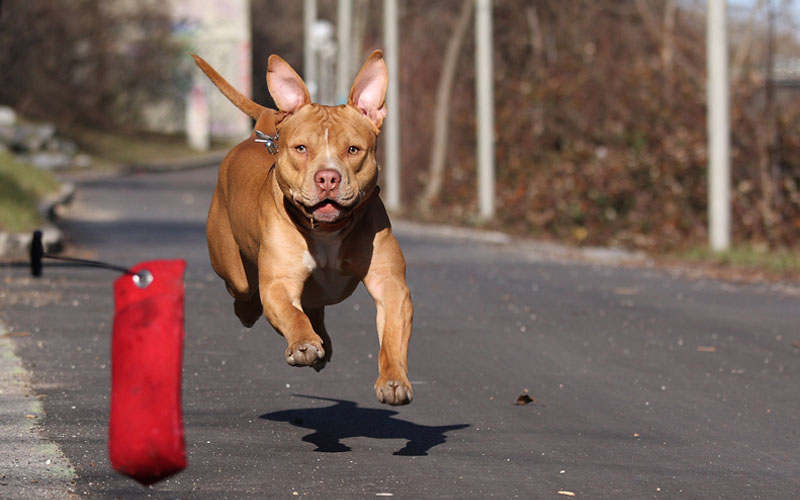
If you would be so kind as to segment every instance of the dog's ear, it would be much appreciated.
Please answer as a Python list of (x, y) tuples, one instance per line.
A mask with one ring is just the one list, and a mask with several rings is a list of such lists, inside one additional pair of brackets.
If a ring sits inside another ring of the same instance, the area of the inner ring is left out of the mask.
[(288, 63), (277, 55), (271, 55), (268, 60), (267, 81), (269, 91), (278, 108), (282, 111), (289, 113), (293, 113), (301, 107), (311, 102), (310, 96), (307, 88), (303, 81), (300, 77)]
[(348, 104), (355, 107), (363, 114), (379, 129), (386, 115), (385, 96), (388, 84), (388, 72), (380, 50), (376, 50), (367, 59), (355, 80), (349, 95)]

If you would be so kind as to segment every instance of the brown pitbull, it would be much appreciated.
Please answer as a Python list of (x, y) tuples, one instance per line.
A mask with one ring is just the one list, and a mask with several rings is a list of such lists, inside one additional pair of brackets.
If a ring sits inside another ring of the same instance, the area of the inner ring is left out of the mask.
[(413, 390), (407, 376), (407, 348), (411, 333), (413, 309), (405, 276), (405, 262), (377, 188), (379, 168), (376, 159), (376, 141), (386, 112), (384, 97), (389, 77), (380, 50), (372, 53), (355, 79), (346, 105), (326, 106), (311, 102), (305, 83), (282, 58), (270, 56), (266, 83), (280, 112), (260, 106), (236, 90), (204, 61), (195, 55), (197, 64), (228, 99), (257, 121), (252, 137), (235, 146), (223, 160), (208, 214), (207, 237), (212, 268), (224, 281), (234, 300), (234, 312), (245, 326), (251, 327), (263, 313), (276, 331), (287, 339), (286, 360), (292, 366), (310, 366), (320, 371), (331, 358), (332, 345), (324, 324), (324, 306), (342, 302), (362, 281), (377, 306), (377, 327), (380, 349), (378, 360), (379, 372), (375, 387), (379, 401), (393, 405), (409, 404)]

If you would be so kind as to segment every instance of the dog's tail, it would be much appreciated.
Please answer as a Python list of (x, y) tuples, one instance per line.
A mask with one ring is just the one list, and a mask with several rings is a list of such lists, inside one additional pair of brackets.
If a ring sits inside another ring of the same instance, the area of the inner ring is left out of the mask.
[(197, 65), (219, 89), (234, 105), (253, 119), (258, 120), (262, 112), (269, 108), (267, 108), (256, 103), (240, 92), (231, 85), (203, 59), (197, 55), (191, 54)]

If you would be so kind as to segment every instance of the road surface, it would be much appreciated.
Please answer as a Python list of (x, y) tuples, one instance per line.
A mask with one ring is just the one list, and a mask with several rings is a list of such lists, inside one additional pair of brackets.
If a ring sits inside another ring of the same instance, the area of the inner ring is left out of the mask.
[[(397, 233), (406, 256), (415, 317), (409, 360), (414, 402), (399, 408), (380, 405), (374, 395), (378, 351), (374, 306), (362, 286), (351, 298), (325, 312), (334, 347), (333, 361), (321, 372), (285, 365), (285, 341), (262, 319), (249, 331), (233, 315), (232, 302), (208, 263), (204, 233), (205, 214), (216, 175), (215, 168), (179, 172), (135, 175), (81, 182), (75, 206), (62, 225), (73, 242), (69, 252), (127, 265), (156, 258), (186, 258), (186, 338), (183, 381), (183, 404), (189, 466), (185, 471), (148, 489), (112, 471), (106, 449), (109, 396), (113, 272), (50, 264), (39, 281), (29, 277), (25, 267), (1, 267), (2, 317), (33, 380), (33, 395), (43, 403), (42, 433), (62, 450), (76, 473), (73, 494), (86, 499), (415, 498), (574, 498), (792, 499), (800, 493), (800, 351), (800, 310), (797, 295), (768, 285), (741, 285), (676, 277), (662, 271), (551, 259), (536, 244), (450, 234), (399, 223)], [(0, 498), (24, 497), (23, 491), (0, 487)], [(521, 394), (533, 399), (529, 404), (515, 405)]]

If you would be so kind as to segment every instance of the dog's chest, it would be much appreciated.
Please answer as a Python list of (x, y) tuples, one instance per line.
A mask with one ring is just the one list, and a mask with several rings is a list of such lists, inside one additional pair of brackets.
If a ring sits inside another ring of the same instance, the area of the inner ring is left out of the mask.
[(340, 252), (341, 248), (341, 238), (321, 235), (315, 239), (303, 256), (303, 262), (309, 271), (317, 292), (313, 295), (319, 295), (319, 299), (328, 304), (336, 303), (342, 300), (352, 292), (353, 277), (346, 275), (342, 272)]

